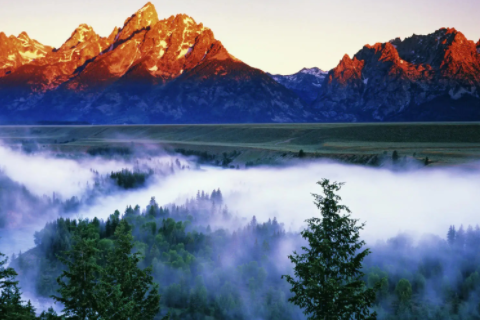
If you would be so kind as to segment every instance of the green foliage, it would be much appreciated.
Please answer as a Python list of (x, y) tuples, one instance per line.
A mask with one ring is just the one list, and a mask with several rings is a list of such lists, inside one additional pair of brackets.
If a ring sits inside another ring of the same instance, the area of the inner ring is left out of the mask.
[(344, 319), (376, 319), (376, 313), (371, 314), (369, 308), (375, 300), (375, 294), (373, 289), (367, 289), (365, 283), (362, 279), (364, 275), (361, 270), (363, 259), (371, 252), (367, 249), (361, 250), (365, 243), (359, 240), (359, 231), (363, 228), (363, 224), (357, 226), (357, 220), (351, 219), (349, 215), (341, 214), (342, 210), (350, 214), (350, 209), (340, 203), (341, 198), (335, 193), (340, 190), (342, 184), (323, 179), (319, 184), (322, 188), (325, 196), (315, 195), (315, 203), (321, 214), (322, 218), (312, 218), (307, 220), (308, 227), (300, 233), (308, 241), (309, 247), (302, 247), (304, 253), (300, 254), (295, 252), (289, 257), (294, 265), (294, 276), (284, 275), (288, 283), (292, 286), (291, 291), (295, 295), (288, 300), (302, 308), (309, 319), (329, 319), (333, 320)]
[(0, 253), (0, 315), (2, 320), (32, 320), (36, 319), (35, 314), (35, 310), (29, 300), (26, 305), (22, 300), (20, 289), (16, 280), (17, 274), (13, 268), (4, 268), (7, 261), (4, 254)]
[(116, 225), (113, 240), (100, 238), (98, 225), (94, 222), (80, 221), (72, 236), (73, 247), (67, 251), (59, 258), (65, 265), (66, 269), (57, 280), (60, 287), (58, 291), (60, 295), (54, 295), (53, 298), (64, 305), (64, 317), (75, 319), (127, 319), (131, 320), (140, 319), (154, 319), (160, 308), (160, 296), (158, 290), (158, 285), (153, 283), (150, 267), (142, 271), (138, 266), (141, 259), (140, 253), (131, 253), (133, 246), (133, 238), (126, 221), (122, 220)]
[(408, 303), (412, 297), (412, 287), (410, 283), (407, 279), (400, 279), (395, 288), (395, 292), (400, 302), (404, 303)]
[(160, 296), (158, 292), (158, 284), (154, 284), (151, 274), (151, 267), (143, 270), (137, 267), (141, 259), (139, 252), (131, 254), (133, 247), (133, 237), (128, 230), (128, 223), (122, 220), (115, 232), (114, 239), (114, 248), (108, 252), (105, 265), (102, 271), (100, 281), (99, 305), (98, 312), (102, 319), (123, 319), (127, 320), (144, 319), (153, 319), (160, 310)]
[(376, 296), (377, 297), (377, 301), (381, 301), (385, 300), (388, 296), (389, 292), (389, 287), (388, 274), (378, 268), (372, 268), (368, 274), (367, 281), (367, 283), (370, 288), (374, 288), (378, 289)]
[(57, 314), (51, 306), (47, 311), (43, 311), (40, 315), (38, 319), (39, 320), (64, 320), (65, 318), (61, 316), (58, 316)]
[[(126, 283), (119, 274), (127, 274), (138, 279), (144, 277), (132, 270), (134, 263), (152, 279), (146, 298), (154, 288), (154, 283), (160, 284), (158, 290), (162, 297), (161, 301), (150, 306), (161, 305), (161, 310), (167, 310), (173, 319), (223, 319), (227, 320), (256, 319), (305, 319), (299, 309), (287, 302), (289, 287), (282, 281), (279, 267), (280, 249), (287, 237), (281, 224), (275, 219), (260, 224), (255, 218), (250, 224), (233, 232), (221, 229), (214, 229), (209, 226), (209, 220), (213, 215), (218, 222), (224, 220), (226, 224), (233, 224), (232, 215), (224, 206), (221, 191), (217, 189), (210, 193), (199, 192), (197, 197), (188, 201), (184, 206), (160, 207), (153, 198), (145, 209), (127, 207), (122, 217), (118, 211), (105, 220), (79, 221), (61, 219), (47, 225), (45, 229), (36, 234), (37, 248), (28, 253), (45, 262), (41, 264), (39, 273), (42, 277), (32, 274), (32, 279), (44, 295), (54, 289), (42, 288), (51, 284), (41, 278), (52, 279), (62, 273), (52, 266), (62, 265), (57, 258), (63, 251), (72, 252), (81, 243), (91, 239), (93, 248), (98, 251), (93, 255), (100, 272), (93, 278), (96, 315), (102, 319), (112, 310), (122, 310), (122, 314), (128, 314), (133, 309), (129, 301), (136, 300), (123, 289), (117, 288), (122, 282)], [(131, 254), (127, 256), (118, 254), (118, 233), (131, 239)], [(91, 233), (81, 241), (76, 237), (86, 225)], [(159, 319), (165, 313), (157, 312), (154, 319)], [(69, 284), (68, 278), (62, 277), (65, 284)], [(69, 267), (65, 264), (64, 271), (69, 272)], [(116, 316), (122, 319), (122, 315), (114, 312)], [(285, 266), (286, 260), (280, 263)]]
[(127, 169), (123, 169), (117, 172), (112, 172), (109, 177), (114, 181), (116, 185), (124, 189), (132, 189), (140, 187), (144, 185), (146, 181), (154, 172), (148, 171), (150, 172), (145, 172), (131, 171)]
[(99, 255), (98, 242), (99, 236), (95, 229), (95, 226), (81, 220), (72, 238), (74, 244), (71, 250), (65, 252), (60, 259), (65, 265), (66, 269), (57, 280), (60, 287), (58, 291), (60, 295), (55, 295), (51, 297), (64, 305), (64, 313), (66, 317), (71, 317), (84, 320), (89, 319), (99, 319), (98, 311), (100, 303), (99, 280), (102, 270), (101, 266), (98, 265)]

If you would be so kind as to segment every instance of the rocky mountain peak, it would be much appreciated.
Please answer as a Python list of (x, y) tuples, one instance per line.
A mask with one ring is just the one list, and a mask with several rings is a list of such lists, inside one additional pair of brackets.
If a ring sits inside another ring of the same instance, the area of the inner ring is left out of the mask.
[(318, 95), (319, 89), (322, 85), (328, 72), (325, 72), (320, 69), (316, 67), (311, 68), (303, 68), (296, 73), (288, 75), (284, 75), (276, 74), (277, 75), (267, 74), (271, 77), (277, 82), (296, 93), (302, 100), (308, 103), (312, 103), (316, 99)]
[[(323, 87), (316, 104), (317, 108), (322, 109), (325, 115), (333, 115), (338, 117), (338, 110), (345, 110), (345, 119), (356, 120), (359, 114), (365, 119), (383, 120), (389, 117), (394, 117), (412, 106), (426, 104), (435, 99), (447, 99), (445, 105), (456, 103), (447, 100), (456, 101), (464, 97), (478, 97), (480, 90), (480, 56), (477, 51), (477, 46), (473, 41), (469, 41), (462, 33), (453, 28), (443, 28), (427, 35), (413, 35), (404, 39), (396, 38), (386, 43), (378, 43), (374, 45), (366, 45), (355, 55), (353, 60), (346, 56), (340, 62), (329, 74), (328, 80)], [(427, 117), (436, 118), (432, 113)]]
[(358, 60), (356, 56), (352, 60), (348, 54), (345, 54), (338, 66), (329, 73), (329, 82), (334, 80), (339, 83), (344, 85), (352, 79), (358, 79), (361, 77), (361, 73), (364, 66), (364, 60)]
[(21, 32), (17, 38), (19, 40), (25, 43), (29, 43), (33, 41), (32, 40), (24, 30), (23, 32)]
[(119, 35), (120, 29), (121, 28), (115, 27), (111, 34), (108, 36), (107, 40), (111, 45), (114, 42), (117, 37), (118, 33)]
[(312, 75), (317, 76), (323, 76), (329, 72), (324, 71), (317, 67), (313, 67), (311, 68), (303, 68), (299, 71), (300, 73)]
[(85, 24), (81, 24), (80, 26), (75, 29), (71, 35), (71, 36), (61, 47), (61, 49), (70, 49), (76, 46), (81, 43), (89, 41), (94, 41), (94, 42), (98, 41), (100, 37), (95, 32), (92, 27)]
[(0, 78), (12, 72), (12, 71), (23, 65), (28, 64), (38, 59), (45, 57), (52, 49), (51, 47), (45, 46), (37, 41), (30, 38), (26, 32), (21, 32), (18, 37), (12, 35), (8, 37), (3, 33), (0, 33)]
[(134, 14), (130, 17), (125, 20), (124, 25), (119, 34), (118, 40), (121, 41), (126, 39), (130, 37), (134, 33), (147, 28), (155, 25), (159, 21), (157, 12), (153, 4), (149, 2), (145, 5)]

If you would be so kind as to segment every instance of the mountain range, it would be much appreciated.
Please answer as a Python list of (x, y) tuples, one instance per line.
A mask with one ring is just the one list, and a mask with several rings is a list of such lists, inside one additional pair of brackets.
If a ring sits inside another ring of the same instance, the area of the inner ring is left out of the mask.
[(250, 66), (230, 54), (220, 41), (215, 38), (212, 30), (187, 15), (181, 14), (160, 20), (153, 5), (149, 2), (126, 20), (121, 28), (115, 27), (108, 37), (100, 37), (89, 25), (81, 24), (60, 48), (52, 48), (32, 39), (24, 31), (17, 37), (0, 33), (0, 123), (76, 122), (99, 123), (227, 123), (250, 122), (393, 121), (480, 120), (480, 39), (476, 44), (454, 29), (441, 29), (431, 34), (364, 46), (352, 59), (346, 54), (337, 66), (327, 73), (317, 68), (304, 69), (293, 75), (272, 75)]
[(465, 38), (463, 34), (452, 28), (444, 28), (428, 35), (414, 35), (403, 40), (397, 38), (386, 43), (364, 46), (352, 59), (346, 54), (335, 69), (329, 72), (316, 100), (313, 104), (315, 109), (327, 119), (334, 121), (429, 121), (480, 120), (480, 41), (476, 43)]

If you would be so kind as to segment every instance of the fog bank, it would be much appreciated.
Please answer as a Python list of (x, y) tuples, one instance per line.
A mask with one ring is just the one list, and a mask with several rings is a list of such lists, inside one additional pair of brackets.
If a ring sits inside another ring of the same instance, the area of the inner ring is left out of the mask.
[(480, 184), (480, 171), (445, 168), (438, 169), (428, 168), (412, 171), (396, 172), (386, 169), (380, 169), (323, 162), (317, 162), (281, 168), (257, 168), (245, 170), (228, 170), (210, 167), (206, 167), (196, 171), (178, 173), (143, 190), (138, 190), (122, 197), (112, 196), (100, 200), (97, 205), (83, 212), (81, 216), (92, 218), (100, 215), (105, 218), (118, 208), (122, 213), (126, 206), (138, 204), (143, 207), (153, 195), (159, 204), (179, 202), (195, 195), (199, 189), (209, 191), (219, 188), (222, 190), (226, 203), (231, 210), (248, 221), (254, 214), (261, 221), (276, 217), (291, 231), (299, 230), (304, 224), (304, 220), (319, 214), (310, 193), (320, 193), (320, 188), (315, 183), (323, 178), (346, 183), (340, 193), (344, 202), (352, 211), (352, 216), (367, 223), (363, 236), (367, 239), (385, 239), (401, 232), (443, 234), (450, 224), (476, 225), (479, 221), (478, 215)]
[[(284, 224), (288, 231), (299, 231), (304, 225), (304, 220), (319, 214), (313, 203), (312, 193), (320, 193), (320, 188), (315, 183), (323, 178), (346, 183), (340, 193), (344, 202), (352, 211), (352, 216), (367, 224), (362, 236), (368, 241), (389, 238), (401, 232), (416, 234), (433, 233), (443, 236), (449, 225), (476, 225), (479, 221), (477, 210), (480, 205), (480, 170), (475, 167), (465, 170), (457, 168), (424, 168), (407, 171), (398, 171), (319, 161), (315, 162), (301, 162), (287, 167), (260, 167), (243, 170), (224, 169), (216, 167), (201, 167), (197, 170), (180, 171), (168, 176), (153, 178), (146, 187), (102, 196), (72, 216), (79, 218), (106, 218), (116, 210), (123, 212), (128, 205), (146, 207), (151, 197), (155, 197), (159, 205), (178, 203), (195, 196), (198, 190), (210, 191), (220, 188), (224, 196), (225, 204), (244, 221), (249, 221), (254, 214), (260, 222), (275, 217)], [(38, 195), (57, 193), (64, 196), (81, 195), (85, 188), (94, 178), (90, 169), (107, 173), (114, 170), (131, 167), (132, 163), (102, 159), (98, 157), (80, 160), (51, 158), (48, 154), (26, 154), (0, 146), (0, 167), (9, 178), (24, 185), (31, 193)], [(9, 254), (33, 247), (33, 231), (42, 229), (46, 221), (39, 218), (34, 229), (16, 228), (0, 229), (0, 245), (3, 252)], [(9, 216), (22, 214), (22, 212), (8, 212)]]

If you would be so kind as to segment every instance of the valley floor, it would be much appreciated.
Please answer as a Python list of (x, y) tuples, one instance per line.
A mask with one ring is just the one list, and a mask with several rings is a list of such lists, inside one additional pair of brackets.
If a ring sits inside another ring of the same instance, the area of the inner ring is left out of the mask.
[(300, 156), (307, 159), (316, 158), (328, 158), (348, 162), (365, 164), (372, 162), (372, 157), (379, 156), (390, 157), (395, 149), (401, 157), (405, 156), (416, 158), (421, 161), (427, 156), (433, 165), (452, 165), (470, 162), (480, 159), (480, 123), (440, 123), (395, 123), (277, 124), (196, 125), (140, 125), (56, 126), (0, 126), (0, 140), (7, 144), (22, 144), (27, 147), (63, 151), (86, 151), (92, 148), (103, 148), (139, 146), (159, 146), (168, 150), (189, 154), (206, 154), (221, 159), (225, 152), (229, 157), (233, 154), (231, 165), (279, 164), (299, 157), (300, 150), (305, 153)]

